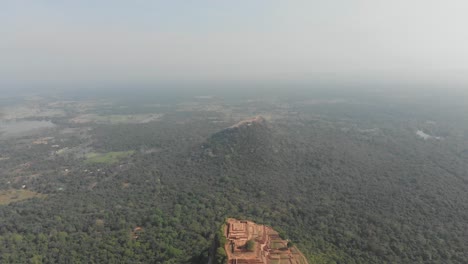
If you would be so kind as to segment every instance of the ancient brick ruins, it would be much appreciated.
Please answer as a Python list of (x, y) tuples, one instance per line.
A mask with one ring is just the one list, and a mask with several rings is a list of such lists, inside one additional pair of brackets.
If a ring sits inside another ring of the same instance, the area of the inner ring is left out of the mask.
[[(258, 225), (250, 221), (240, 220), (229, 218), (224, 230), (226, 238), (225, 250), (227, 254), (229, 264), (308, 264), (307, 260), (299, 250), (295, 247), (288, 247), (287, 241), (281, 239), (278, 233), (269, 226)], [(250, 247), (246, 246), (249, 242)]]

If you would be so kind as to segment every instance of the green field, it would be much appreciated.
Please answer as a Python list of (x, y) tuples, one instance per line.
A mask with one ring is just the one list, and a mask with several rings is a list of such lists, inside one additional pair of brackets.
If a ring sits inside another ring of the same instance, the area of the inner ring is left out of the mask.
[(120, 151), (118, 152), (114, 152), (100, 153), (92, 152), (87, 154), (85, 162), (90, 163), (97, 164), (95, 163), (112, 164), (117, 162), (121, 159), (129, 156), (133, 154), (135, 152), (133, 151)]
[(6, 205), (11, 203), (20, 201), (36, 197), (45, 197), (46, 195), (24, 189), (10, 189), (8, 190), (4, 190), (0, 191), (0, 205)]
[(129, 123), (133, 122), (137, 122), (142, 118), (141, 116), (123, 115), (109, 115), (107, 116), (97, 115), (91, 120), (97, 123), (112, 124)]

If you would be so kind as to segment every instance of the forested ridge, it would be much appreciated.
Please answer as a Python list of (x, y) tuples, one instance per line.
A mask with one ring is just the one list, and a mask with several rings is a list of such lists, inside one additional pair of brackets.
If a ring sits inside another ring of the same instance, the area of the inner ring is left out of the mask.
[[(458, 141), (450, 139), (455, 133), (451, 130), (425, 124), (418, 127), (434, 134), (445, 134), (447, 140), (423, 140), (415, 134), (416, 125), (405, 123), (399, 113), (377, 111), (364, 118), (359, 112), (366, 110), (352, 105), (345, 118), (333, 112), (341, 112), (337, 105), (313, 110), (299, 105), (291, 109), (289, 115), (237, 127), (229, 127), (238, 121), (211, 122), (210, 112), (168, 112), (162, 121), (139, 124), (99, 124), (70, 137), (60, 134), (70, 146), (85, 145), (97, 152), (118, 151), (135, 151), (115, 163), (88, 163), (83, 155), (43, 155), (46, 146), (38, 145), (22, 149), (14, 142), (2, 142), (2, 153), (16, 153), (2, 163), (4, 178), (12, 173), (6, 167), (31, 161), (23, 170), (42, 175), (28, 179), (27, 188), (48, 196), (0, 205), (0, 263), (206, 263), (209, 251), (219, 227), (226, 217), (243, 218), (270, 225), (291, 241), (314, 263), (466, 263), (468, 259), (468, 169), (464, 146)], [(1, 189), (20, 188), (23, 181), (3, 183)], [(251, 116), (263, 113), (257, 110)]]

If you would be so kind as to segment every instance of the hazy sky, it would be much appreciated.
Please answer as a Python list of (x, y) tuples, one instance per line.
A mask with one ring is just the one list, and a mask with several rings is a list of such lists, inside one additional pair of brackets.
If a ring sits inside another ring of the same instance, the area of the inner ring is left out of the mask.
[(266, 80), (360, 79), (426, 81), (454, 81), (468, 83), (468, 0), (341, 0), (305, 1), (283, 0), (189, 1), (111, 0), (49, 1), (3, 0), (0, 5), (0, 79), (3, 83), (28, 82), (70, 82), (141, 81), (148, 82), (166, 80)]

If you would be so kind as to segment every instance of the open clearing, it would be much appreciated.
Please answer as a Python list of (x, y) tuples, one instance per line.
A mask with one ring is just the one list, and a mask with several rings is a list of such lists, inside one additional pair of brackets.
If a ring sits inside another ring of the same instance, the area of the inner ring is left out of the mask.
[(100, 153), (93, 152), (86, 154), (86, 163), (97, 163), (112, 164), (117, 162), (121, 159), (129, 156), (133, 154), (135, 152), (133, 151), (122, 151), (118, 152), (114, 152)]
[(46, 195), (35, 192), (29, 190), (23, 189), (17, 190), (19, 189), (11, 189), (7, 190), (4, 190), (0, 191), (0, 205), (6, 205), (11, 203), (20, 201), (36, 197), (41, 198), (46, 197)]

